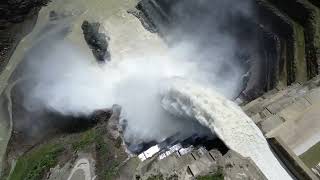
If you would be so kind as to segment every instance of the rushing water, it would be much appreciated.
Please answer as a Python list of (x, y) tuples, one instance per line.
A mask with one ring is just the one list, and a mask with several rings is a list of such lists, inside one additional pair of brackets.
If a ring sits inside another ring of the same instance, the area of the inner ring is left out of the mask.
[(169, 86), (163, 90), (162, 106), (168, 111), (175, 115), (184, 117), (195, 118), (203, 125), (208, 127), (231, 149), (241, 154), (242, 156), (251, 158), (261, 170), (268, 179), (273, 180), (280, 180), (292, 179), (281, 165), (270, 149), (266, 140), (260, 130), (255, 124), (237, 105), (218, 94), (211, 89), (203, 87), (199, 85), (179, 79), (177, 79), (169, 82)]
[[(173, 81), (164, 92), (164, 98), (162, 102), (163, 107), (174, 114), (188, 117), (195, 118), (201, 123), (211, 128), (225, 143), (230, 148), (244, 156), (252, 159), (269, 179), (291, 179), (271, 152), (265, 139), (260, 131), (252, 121), (235, 104), (210, 90), (191, 83), (187, 83), (183, 81)], [(111, 37), (110, 48), (114, 61), (122, 61), (129, 58), (147, 56), (149, 52), (154, 52), (149, 49), (156, 49), (158, 54), (162, 54), (166, 50), (163, 43), (158, 36), (147, 32), (141, 25), (139, 21), (132, 16), (126, 13), (127, 8), (132, 8), (136, 1), (134, 0), (113, 0), (109, 1), (97, 0), (90, 1), (82, 0), (76, 1), (66, 0), (53, 3), (41, 10), (36, 28), (18, 47), (11, 61), (11, 63), (20, 61), (24, 55), (24, 49), (28, 49), (32, 45), (37, 33), (41, 28), (41, 24), (47, 24), (48, 15), (51, 10), (60, 11), (67, 9), (73, 14), (79, 11), (80, 15), (72, 22), (73, 28), (66, 39), (76, 43), (81, 47), (84, 52), (88, 50), (87, 46), (84, 41), (80, 26), (83, 20), (88, 20), (101, 21), (103, 26)], [(95, 79), (100, 76), (93, 76)]]

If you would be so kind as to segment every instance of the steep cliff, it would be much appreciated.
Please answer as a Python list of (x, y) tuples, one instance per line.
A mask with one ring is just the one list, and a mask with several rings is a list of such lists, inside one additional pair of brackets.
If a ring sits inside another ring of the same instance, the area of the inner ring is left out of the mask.
[[(231, 34), (234, 33), (236, 41), (246, 47), (246, 52), (252, 60), (250, 66), (254, 66), (252, 62), (253, 61), (260, 66), (259, 72), (251, 73), (251, 77), (255, 76), (258, 81), (249, 80), (249, 86), (243, 89), (242, 98), (248, 101), (261, 95), (261, 93), (276, 88), (283, 88), (295, 82), (301, 83), (305, 82), (315, 76), (319, 73), (319, 39), (320, 35), (319, 26), (320, 19), (319, 12), (319, 2), (316, 0), (296, 0), (292, 1), (288, 0), (283, 1), (271, 0), (254, 0), (251, 7), (244, 10), (253, 13), (252, 17), (240, 16), (234, 17), (232, 23), (225, 23), (223, 30), (227, 33), (232, 28)], [(194, 16), (197, 16), (197, 12), (205, 13), (206, 8), (217, 11), (210, 1), (203, 1), (200, 3), (192, 3), (182, 0), (177, 1), (153, 0), (142, 0), (137, 7), (144, 15), (145, 22), (150, 22), (165, 39), (169, 39), (169, 44), (172, 36), (177, 37), (181, 36), (171, 32), (178, 28), (201, 28), (195, 25), (187, 21)], [(191, 35), (196, 36), (201, 36), (206, 31), (195, 32)], [(232, 7), (232, 2), (230, 7), (227, 11), (234, 12), (236, 7)], [(200, 26), (205, 26), (209, 32), (212, 25), (204, 24)], [(245, 61), (239, 58), (240, 64), (245, 65)], [(198, 22), (204, 22), (204, 19), (199, 16)], [(222, 18), (225, 16), (224, 12), (218, 17)], [(258, 54), (254, 54), (247, 49), (251, 49)], [(186, 13), (184, 17), (178, 15), (182, 13)], [(212, 22), (219, 22), (212, 17)], [(178, 7), (184, 7), (179, 9)], [(190, 26), (187, 26), (188, 22)]]
[(46, 5), (50, 0), (5, 0), (0, 2), (0, 73), (4, 69), (7, 63), (15, 48), (21, 39), (31, 31), (36, 22), (37, 18), (38, 12), (42, 6)]

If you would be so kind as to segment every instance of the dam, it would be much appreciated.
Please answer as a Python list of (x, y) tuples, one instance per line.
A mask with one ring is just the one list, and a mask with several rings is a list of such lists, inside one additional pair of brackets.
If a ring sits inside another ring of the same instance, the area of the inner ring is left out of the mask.
[(168, 88), (164, 93), (162, 104), (166, 110), (179, 116), (188, 116), (196, 119), (209, 128), (231, 149), (246, 157), (250, 157), (265, 175), (269, 179), (292, 179), (280, 164), (270, 149), (266, 140), (258, 127), (254, 123), (237, 105), (221, 96), (210, 89), (184, 81), (173, 80), (170, 84)]
[[(284, 4), (270, 0), (247, 0), (240, 2), (229, 0), (224, 2), (204, 0), (200, 2), (184, 0), (173, 1), (161, 0), (81, 1), (57, 0), (29, 5), (7, 3), (6, 6), (28, 7), (32, 10), (25, 14), (9, 10), (5, 15), (18, 17), (14, 19), (7, 18), (4, 30), (13, 33), (16, 42), (10, 42), (11, 49), (0, 77), (1, 87), (0, 140), (1, 176), (10, 179), (140, 179), (196, 179), (207, 178), (230, 179), (317, 179), (318, 168), (317, 147), (318, 142), (316, 116), (318, 82), (311, 79), (317, 75), (319, 6), (315, 1), (287, 1), (291, 8)], [(310, 132), (306, 134), (297, 128), (297, 124)], [(294, 127), (296, 135), (289, 131)], [(304, 22), (302, 16), (309, 21)]]

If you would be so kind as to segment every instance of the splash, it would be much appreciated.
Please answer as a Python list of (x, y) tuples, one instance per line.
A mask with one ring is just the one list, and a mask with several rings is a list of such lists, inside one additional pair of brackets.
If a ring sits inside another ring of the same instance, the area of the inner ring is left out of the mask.
[(248, 116), (234, 103), (228, 100), (211, 89), (181, 79), (174, 80), (170, 80), (167, 87), (162, 90), (163, 97), (162, 101), (162, 105), (167, 111), (176, 116), (183, 117), (195, 118), (203, 125), (208, 127), (231, 149), (239, 153), (245, 157), (250, 157), (256, 164), (268, 179), (273, 180), (282, 179), (280, 180), (292, 179), (280, 164), (271, 151), (266, 140), (260, 130)]
[(115, 60), (105, 64), (100, 64), (88, 60), (87, 55), (83, 53), (73, 45), (64, 41), (54, 42), (50, 41), (47, 46), (43, 43), (29, 54), (29, 58), (25, 61), (23, 77), (26, 82), (20, 87), (24, 94), (23, 105), (30, 114), (36, 114), (43, 111), (50, 111), (59, 113), (63, 115), (81, 116), (90, 114), (96, 110), (111, 107), (115, 104), (121, 105), (122, 109), (121, 118), (127, 120), (128, 124), (125, 134), (126, 140), (134, 144), (144, 142), (155, 141), (160, 142), (169, 137), (179, 133), (182, 139), (195, 134), (203, 133), (205, 128), (198, 126), (192, 120), (188, 123), (180, 119), (174, 118), (163, 110), (160, 104), (161, 98), (159, 95), (159, 90), (162, 85), (161, 80), (176, 77), (183, 77), (193, 79), (201, 82), (206, 80), (206, 76), (196, 74), (197, 71), (202, 71), (198, 67), (196, 62), (177, 60), (173, 61), (169, 56), (163, 55), (143, 57), (137, 58), (133, 57), (121, 60)]

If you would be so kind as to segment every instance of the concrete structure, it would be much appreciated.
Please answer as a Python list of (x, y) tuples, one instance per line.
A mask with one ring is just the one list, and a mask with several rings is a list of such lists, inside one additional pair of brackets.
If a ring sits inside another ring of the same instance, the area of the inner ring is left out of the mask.
[(304, 85), (295, 84), (285, 89), (276, 89), (251, 102), (243, 107), (244, 111), (249, 115), (262, 130), (268, 138), (277, 136), (281, 137), (296, 154), (300, 155), (320, 140), (318, 129), (320, 128), (320, 124), (317, 119), (320, 114), (316, 109), (318, 109), (320, 101), (320, 78), (316, 77)]
[[(284, 5), (272, 0), (257, 0), (259, 6), (267, 15), (265, 19), (260, 17), (260, 22), (256, 22), (257, 26), (266, 34), (273, 34), (268, 38), (271, 39), (275, 36), (280, 37), (274, 39), (274, 46), (281, 48), (277, 53), (276, 69), (274, 75), (272, 70), (268, 71), (271, 75), (267, 81), (266, 90), (272, 89), (275, 86), (273, 81), (279, 81), (281, 86), (295, 82), (304, 83), (307, 79), (312, 77), (318, 73), (319, 53), (319, 20), (316, 18), (320, 15), (317, 7), (319, 4), (317, 0), (310, 0), (314, 5), (305, 0), (296, 0), (292, 1), (288, 0)], [(243, 107), (249, 116), (251, 116), (269, 138), (279, 138), (280, 145), (289, 152), (291, 150), (296, 154), (288, 153), (295, 159), (301, 154), (320, 140), (320, 136), (318, 132), (320, 128), (320, 122), (318, 118), (320, 114), (318, 111), (320, 103), (320, 78), (318, 77), (303, 85), (293, 84), (285, 89), (275, 89)], [(111, 1), (106, 4), (100, 0), (89, 2), (90, 6), (81, 1), (86, 7), (80, 14), (74, 25), (78, 25), (85, 19), (95, 17), (103, 18), (108, 17), (108, 21), (103, 24), (116, 41), (111, 41), (111, 45), (114, 50), (120, 52), (115, 58), (122, 59), (133, 54), (137, 56), (144, 54), (148, 51), (148, 47), (161, 46), (160, 40), (156, 37), (155, 43), (146, 45), (145, 40), (154, 37), (144, 30), (136, 19), (126, 13), (127, 8), (132, 8), (136, 2), (135, 0), (118, 2), (119, 1)], [(11, 86), (7, 86), (9, 77), (22, 58), (38, 31), (40, 26), (47, 23), (48, 14), (52, 7), (60, 10), (61, 2), (44, 9), (41, 13), (35, 31), (22, 41), (8, 64), (2, 73), (0, 79), (1, 105), (0, 120), (0, 158), (5, 152), (5, 148), (11, 134), (12, 120), (10, 94)], [(194, 176), (203, 173), (202, 170), (209, 167), (216, 162), (206, 155), (211, 152), (205, 152), (188, 165), (189, 169), (183, 172), (189, 177), (188, 173)], [(82, 33), (75, 27), (68, 38), (86, 48), (85, 43), (77, 37)], [(301, 10), (302, 14), (308, 14), (305, 16), (285, 8), (289, 3), (293, 6), (303, 7)], [(62, 5), (66, 8), (72, 7), (72, 12), (76, 6), (70, 2)], [(164, 162), (171, 163), (173, 155), (169, 159), (164, 157)], [(285, 65), (280, 67), (280, 76), (278, 73), (280, 61)], [(75, 171), (75, 174), (81, 176), (82, 172)], [(133, 27), (134, 31), (128, 30), (128, 26)], [(236, 155), (230, 155), (233, 157), (244, 159)], [(231, 179), (237, 179), (237, 176), (230, 176)], [(225, 160), (226, 162), (229, 156), (223, 156)], [(237, 175), (243, 172), (235, 170)], [(128, 48), (122, 49), (125, 43)], [(301, 163), (302, 169), (305, 169), (304, 165)], [(142, 46), (137, 48), (137, 43)], [(304, 50), (309, 48), (310, 52)], [(148, 176), (142, 173), (143, 177)], [(141, 52), (136, 50), (141, 48)], [(196, 151), (192, 153), (197, 153), (201, 151)], [(296, 160), (300, 164), (299, 159)], [(310, 173), (306, 170), (310, 177)], [(186, 157), (187, 155), (178, 158)], [(27, 24), (31, 22), (26, 21)], [(268, 24), (270, 22), (275, 24)]]
[(249, 103), (243, 107), (244, 111), (251, 117), (264, 133), (267, 138), (272, 138), (271, 142), (277, 141), (277, 144), (283, 146), (282, 148), (289, 154), (285, 156), (287, 160), (290, 155), (292, 159), (296, 159), (295, 162), (301, 166), (300, 168), (305, 169), (307, 174), (311, 177), (316, 178), (311, 172), (310, 169), (306, 169), (306, 167), (298, 157), (320, 141), (320, 135), (319, 131), (320, 127), (320, 123), (319, 119), (320, 115), (319, 107), (320, 101), (320, 77), (318, 76), (302, 85), (296, 84), (284, 89), (276, 89)]
[(318, 179), (314, 173), (306, 166), (298, 156), (294, 154), (290, 148), (289, 148), (280, 138), (277, 137), (268, 139), (270, 145), (273, 150), (277, 155), (277, 156), (282, 162), (286, 167), (291, 174), (298, 179), (311, 180), (316, 180)]
[(189, 153), (181, 155), (178, 150), (161, 160), (161, 153), (157, 154), (151, 158), (146, 160), (139, 165), (136, 175), (136, 179), (144, 180), (153, 177), (161, 177), (164, 179), (170, 179), (170, 178), (182, 180), (194, 179), (196, 177), (210, 174), (214, 174), (223, 173), (225, 179), (239, 180), (246, 179), (257, 179), (262, 180), (266, 179), (266, 178), (250, 159), (242, 157), (237, 153), (230, 150), (227, 154), (223, 155), (218, 151), (214, 150), (208, 151), (203, 148), (196, 148)]

